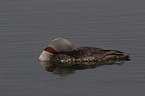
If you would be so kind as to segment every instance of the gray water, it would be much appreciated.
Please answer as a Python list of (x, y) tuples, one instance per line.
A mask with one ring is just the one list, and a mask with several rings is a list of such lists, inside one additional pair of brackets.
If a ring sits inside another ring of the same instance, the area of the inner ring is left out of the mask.
[[(1, 0), (0, 7), (0, 96), (69, 96), (144, 96), (145, 94), (145, 49), (145, 1), (143, 0)], [(43, 49), (54, 39), (59, 37), (68, 39), (74, 43), (76, 47), (85, 46), (90, 46), (102, 48), (106, 49), (110, 49), (119, 50), (124, 52), (130, 54), (131, 60), (119, 65), (118, 64), (110, 65), (105, 65), (90, 69), (80, 70), (61, 69), (57, 72), (47, 72), (45, 68), (39, 62), (38, 58)]]

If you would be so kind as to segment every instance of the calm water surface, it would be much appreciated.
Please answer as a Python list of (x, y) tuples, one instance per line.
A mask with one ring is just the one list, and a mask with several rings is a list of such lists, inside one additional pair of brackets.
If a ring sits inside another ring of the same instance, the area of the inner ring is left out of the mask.
[[(145, 95), (145, 58), (145, 12), (145, 1), (143, 0), (74, 0), (2, 0), (0, 4), (0, 96), (49, 96), (47, 95), (56, 96), (141, 96)], [(55, 72), (47, 72), (45, 68), (42, 66), (38, 60), (40, 54), (44, 47), (46, 47), (52, 40), (59, 37), (66, 38), (73, 42), (77, 46), (90, 46), (103, 48), (107, 49), (111, 49), (120, 50), (130, 54), (132, 60), (124, 63), (120, 65), (115, 64), (113, 65), (105, 65), (91, 69), (81, 70), (74, 70), (65, 68), (59, 69)]]

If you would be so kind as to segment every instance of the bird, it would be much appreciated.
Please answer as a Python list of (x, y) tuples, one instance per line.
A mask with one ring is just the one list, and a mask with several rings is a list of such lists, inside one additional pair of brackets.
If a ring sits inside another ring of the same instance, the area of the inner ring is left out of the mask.
[(41, 54), (40, 53), (39, 60), (42, 62), (57, 62), (57, 64), (66, 64), (64, 65), (68, 66), (76, 64), (92, 65), (98, 63), (102, 63), (111, 64), (120, 61), (126, 61), (130, 60), (130, 58), (129, 54), (124, 54), (124, 52), (115, 50), (109, 50), (101, 48), (93, 47), (78, 47), (76, 48), (73, 43), (66, 39), (62, 38), (57, 38), (53, 40), (52, 40), (50, 44), (45, 48), (44, 49)]

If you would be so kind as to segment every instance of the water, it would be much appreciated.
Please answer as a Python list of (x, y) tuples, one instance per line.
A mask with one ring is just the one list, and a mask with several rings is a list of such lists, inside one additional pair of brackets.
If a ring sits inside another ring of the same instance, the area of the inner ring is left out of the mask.
[[(144, 45), (145, 37), (145, 26), (145, 1), (141, 0), (121, 0), (119, 1), (113, 0), (48, 0), (1, 0), (0, 7), (0, 66), (0, 96), (18, 96), (16, 95), (24, 96), (49, 96), (47, 95), (56, 96), (107, 96), (141, 96), (145, 94), (144, 90), (145, 88), (145, 67), (144, 62), (145, 52), (145, 43)], [(42, 66), (38, 60), (38, 58), (43, 48), (47, 46), (50, 42), (52, 40), (59, 37), (62, 37), (68, 39), (74, 43), (77, 47), (82, 46), (89, 46), (98, 47), (106, 49), (111, 49), (123, 51), (130, 54), (132, 60), (124, 63), (120, 65), (105, 65), (95, 68), (82, 70), (60, 69), (60, 71), (55, 73), (45, 71), (46, 69)], [(58, 72), (62, 72), (61, 74)]]

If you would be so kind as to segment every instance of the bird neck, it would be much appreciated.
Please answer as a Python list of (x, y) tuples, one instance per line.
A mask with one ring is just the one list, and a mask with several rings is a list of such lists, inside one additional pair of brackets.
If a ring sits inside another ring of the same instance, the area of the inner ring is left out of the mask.
[(52, 54), (56, 53), (56, 51), (53, 47), (49, 46), (48, 48), (47, 46), (44, 50), (44, 51), (48, 52)]

